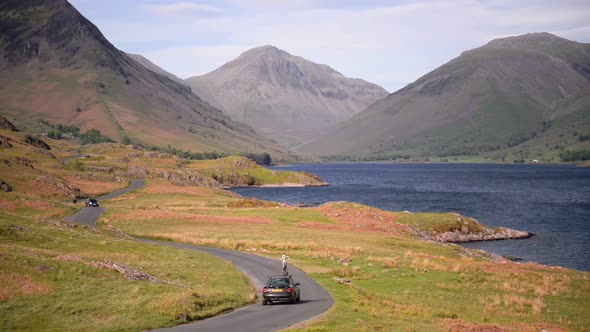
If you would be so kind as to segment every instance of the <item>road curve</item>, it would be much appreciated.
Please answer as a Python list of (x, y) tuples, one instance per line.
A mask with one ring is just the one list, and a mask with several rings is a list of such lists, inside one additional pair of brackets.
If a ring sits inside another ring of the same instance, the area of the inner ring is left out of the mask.
[[(157, 331), (173, 331), (177, 332), (198, 331), (214, 331), (218, 332), (231, 331), (272, 331), (288, 327), (294, 324), (311, 319), (323, 313), (332, 306), (333, 300), (328, 292), (302, 271), (291, 265), (289, 269), (295, 281), (301, 283), (301, 302), (297, 304), (279, 304), (263, 306), (261, 302), (221, 315), (208, 319), (170, 328), (162, 329)], [(268, 275), (277, 274), (281, 272), (281, 265), (279, 261), (252, 254), (209, 247), (198, 246), (180, 243), (139, 239), (140, 241), (159, 245), (166, 245), (181, 249), (202, 251), (229, 261), (248, 277), (255, 288), (260, 292)], [(73, 215), (64, 220), (96, 227), (96, 221), (104, 211), (104, 207), (97, 208), (85, 207)], [(112, 198), (142, 187), (146, 183), (142, 180), (133, 180), (129, 187), (97, 198), (102, 205), (101, 200)], [(258, 299), (262, 298), (259, 292)]]
[[(105, 211), (104, 207), (84, 207), (76, 213), (72, 215), (65, 218), (65, 220), (77, 223), (91, 226), (97, 228), (96, 222), (98, 219)], [(102, 200), (113, 198), (127, 193), (134, 190), (141, 188), (145, 185), (145, 180), (131, 180), (128, 187), (118, 190), (109, 194), (104, 195), (96, 198), (98, 199), (100, 205)]]

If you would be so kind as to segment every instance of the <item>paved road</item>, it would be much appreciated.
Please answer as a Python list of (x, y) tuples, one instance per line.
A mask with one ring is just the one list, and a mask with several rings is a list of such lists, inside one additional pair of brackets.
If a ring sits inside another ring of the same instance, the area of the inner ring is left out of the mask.
[[(218, 332), (231, 331), (274, 331), (315, 317), (323, 313), (332, 306), (333, 300), (327, 291), (299, 269), (291, 265), (289, 269), (294, 279), (301, 284), (301, 302), (297, 304), (279, 304), (262, 306), (261, 302), (212, 318), (158, 331), (174, 331), (178, 332), (195, 331), (214, 331)], [(181, 249), (202, 251), (229, 261), (248, 277), (259, 293), (268, 275), (281, 273), (281, 265), (279, 261), (247, 253), (216, 248), (169, 242), (140, 239), (140, 241), (154, 244), (171, 246)], [(104, 211), (104, 207), (96, 208), (84, 207), (78, 213), (66, 218), (66, 220), (96, 227), (96, 221)], [(144, 180), (131, 181), (130, 187), (97, 198), (102, 205), (102, 200), (115, 197), (144, 186)]]
[[(77, 223), (82, 224), (88, 225), (97, 228), (96, 222), (102, 213), (106, 211), (104, 207), (95, 208), (97, 207), (84, 207), (75, 214), (65, 218), (65, 220)], [(145, 185), (145, 181), (141, 180), (131, 180), (129, 186), (123, 189), (98, 197), (97, 199), (100, 205), (104, 205), (103, 204), (102, 200), (113, 198), (127, 193), (134, 190), (141, 188)], [(78, 204), (84, 204), (82, 199)]]

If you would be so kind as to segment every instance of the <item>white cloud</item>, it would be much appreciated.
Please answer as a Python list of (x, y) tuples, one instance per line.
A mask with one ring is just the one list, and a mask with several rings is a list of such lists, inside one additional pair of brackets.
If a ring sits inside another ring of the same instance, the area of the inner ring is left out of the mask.
[[(279, 1), (273, 0), (231, 0), (207, 2), (203, 0), (201, 4), (186, 2), (144, 5), (143, 9), (160, 15), (157, 22), (143, 16), (134, 20), (108, 20), (100, 27), (116, 46), (126, 51), (145, 55), (163, 68), (183, 78), (208, 72), (233, 59), (248, 48), (270, 44), (315, 62), (327, 64), (347, 76), (361, 78), (381, 85), (393, 92), (455, 57), (465, 50), (481, 46), (496, 37), (547, 31), (580, 42), (590, 42), (590, 4), (576, 0), (552, 1), (463, 0), (451, 1), (392, 1), (378, 0), (374, 2), (311, 0)], [(178, 15), (192, 13), (191, 19), (177, 19)], [(354, 7), (336, 7), (349, 4)]]
[(163, 4), (146, 4), (140, 5), (140, 9), (141, 8), (153, 14), (165, 16), (192, 15), (199, 15), (204, 14), (208, 15), (213, 14), (218, 14), (223, 13), (221, 9), (217, 7), (206, 4), (200, 4), (189, 2), (177, 2), (179, 3)]

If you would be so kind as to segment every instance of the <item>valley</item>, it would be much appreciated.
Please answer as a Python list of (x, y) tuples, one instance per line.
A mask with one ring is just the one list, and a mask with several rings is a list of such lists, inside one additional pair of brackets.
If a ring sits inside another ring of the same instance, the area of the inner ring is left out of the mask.
[[(583, 309), (590, 298), (588, 273), (530, 263), (516, 263), (481, 251), (465, 249), (453, 244), (426, 241), (410, 229), (440, 232), (457, 228), (456, 214), (416, 213), (409, 218), (404, 212), (388, 212), (354, 203), (336, 202), (308, 208), (242, 197), (221, 188), (220, 178), (254, 178), (254, 184), (294, 182), (313, 184), (317, 180), (302, 173), (272, 171), (233, 157), (209, 161), (187, 161), (169, 154), (144, 151), (135, 146), (110, 143), (81, 146), (70, 140), (46, 140), (51, 150), (43, 150), (27, 142), (18, 131), (0, 130), (1, 137), (12, 145), (2, 150), (0, 173), (12, 190), (0, 193), (1, 278), (6, 281), (0, 290), (3, 329), (150, 329), (185, 323), (257, 301), (254, 288), (230, 265), (204, 255), (136, 241), (132, 238), (144, 238), (209, 246), (250, 253), (275, 259), (286, 252), (293, 263), (321, 284), (336, 301), (328, 314), (295, 329), (360, 330), (395, 326), (402, 330), (445, 330), (462, 327), (531, 330), (542, 328), (583, 329), (588, 323)], [(146, 186), (125, 195), (100, 201), (107, 211), (99, 220), (97, 230), (61, 221), (81, 207), (70, 200), (74, 196), (99, 195), (128, 186), (126, 181), (139, 178), (146, 180)], [(124, 276), (104, 268), (102, 263), (124, 265), (152, 276), (160, 282), (126, 280)], [(74, 151), (89, 156), (64, 161)], [(124, 308), (113, 310), (113, 303), (120, 303)]]
[[(556, 174), (528, 168), (495, 168), (476, 179), (472, 165), (446, 168), (451, 163), (519, 164), (572, 163), (588, 166), (590, 155), (590, 45), (545, 32), (511, 36), (498, 32), (480, 35), (488, 43), (466, 51), (391, 94), (376, 83), (346, 76), (317, 58), (345, 64), (353, 54), (371, 54), (377, 62), (413, 45), (404, 31), (390, 30), (388, 15), (423, 10), (421, 5), (367, 8), (360, 2), (348, 14), (333, 4), (293, 3), (269, 29), (259, 20), (287, 3), (259, 6), (248, 20), (268, 29), (256, 35), (254, 27), (242, 31), (224, 18), (251, 10), (252, 3), (176, 3), (98, 2), (57, 0), (5, 0), (0, 3), (0, 331), (121, 331), (217, 329), (320, 331), (586, 331), (590, 325), (590, 272), (520, 260), (456, 244), (469, 241), (535, 239), (532, 230), (500, 222), (488, 226), (448, 202), (443, 208), (414, 211), (390, 209), (395, 189), (405, 190), (416, 205), (429, 203), (425, 191), (407, 189), (425, 182), (435, 195), (465, 199), (475, 214), (490, 210), (502, 219), (506, 208), (535, 228), (559, 223), (560, 231), (585, 235), (550, 215), (565, 207), (577, 226), (588, 212), (587, 202), (567, 186), (585, 186), (575, 175), (552, 182)], [(263, 306), (261, 293), (265, 275), (274, 273), (282, 254), (289, 257), (290, 270), (302, 288), (301, 303)], [(166, 48), (151, 54), (186, 52), (203, 60), (202, 54), (214, 55), (213, 70), (183, 80), (141, 54), (154, 43)], [(338, 170), (341, 162), (398, 161), (406, 186), (385, 186), (382, 202), (367, 193), (391, 180), (380, 163), (344, 165), (368, 169), (371, 179), (340, 169), (341, 182), (331, 187), (331, 173), (320, 176), (313, 171), (318, 162)], [(135, 44), (132, 54), (121, 50), (75, 7), (106, 15), (106, 35)], [(374, 15), (374, 33), (341, 34), (367, 15)], [(341, 23), (330, 35), (341, 47), (329, 49), (323, 34), (304, 25), (332, 24)], [(528, 190), (514, 179), (499, 190), (494, 185), (506, 174), (545, 182)], [(373, 77), (391, 81), (402, 75), (383, 62)], [(301, 191), (299, 201), (280, 200), (271, 190)], [(272, 192), (266, 199), (238, 195), (237, 188)], [(420, 173), (403, 170), (412, 161), (419, 167), (440, 163)], [(492, 195), (526, 193), (526, 200), (507, 195), (493, 204)], [(399, 48), (384, 53), (387, 40), (397, 40)], [(429, 180), (440, 168), (447, 183)], [(287, 21), (299, 17), (295, 30), (286, 32)], [(344, 189), (330, 200), (315, 195)], [(275, 27), (279, 38), (270, 38), (275, 47), (264, 39)], [(361, 187), (359, 199), (342, 199)], [(142, 31), (133, 19), (127, 17), (149, 21)], [(424, 53), (435, 52), (437, 47), (420, 45)], [(531, 217), (519, 204), (533, 205)], [(299, 53), (309, 41), (313, 52)], [(213, 35), (216, 25), (223, 26), (223, 34)], [(548, 200), (546, 210), (533, 206)], [(541, 242), (550, 248), (559, 242)], [(182, 27), (178, 35), (169, 32)]]

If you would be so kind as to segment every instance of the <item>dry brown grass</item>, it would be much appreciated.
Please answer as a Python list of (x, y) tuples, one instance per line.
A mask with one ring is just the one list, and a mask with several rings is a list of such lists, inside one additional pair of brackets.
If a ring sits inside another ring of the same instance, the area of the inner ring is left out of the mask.
[(498, 325), (488, 324), (484, 324), (468, 323), (458, 319), (443, 319), (443, 325), (451, 332), (502, 332), (509, 331), (509, 329)]
[(330, 274), (343, 278), (348, 278), (353, 277), (360, 274), (361, 270), (359, 267), (355, 266), (354, 267), (333, 269), (330, 272)]
[(278, 203), (267, 201), (262, 200), (255, 198), (245, 198), (230, 202), (229, 202), (226, 207), (233, 208), (248, 208), (269, 207), (274, 207), (278, 206)]
[(326, 229), (331, 230), (344, 230), (356, 232), (381, 233), (396, 236), (403, 236), (407, 230), (406, 226), (400, 224), (396, 222), (400, 217), (393, 213), (362, 205), (342, 202), (337, 202), (333, 203), (327, 203), (322, 205), (317, 208), (322, 214), (329, 217), (335, 224), (331, 225), (309, 222), (299, 223), (302, 227)]
[(506, 325), (485, 324), (469, 323), (459, 319), (443, 319), (441, 324), (447, 331), (458, 332), (501, 332), (508, 331), (531, 332), (547, 331), (554, 332), (564, 332), (568, 330), (563, 328), (543, 323), (529, 324), (521, 323), (517, 323)]
[(546, 307), (544, 297), (550, 295), (555, 296), (570, 289), (571, 285), (571, 277), (563, 273), (548, 274), (532, 268), (537, 265), (517, 264), (505, 264), (507, 268), (503, 271), (497, 271), (493, 274), (488, 275), (485, 281), (480, 284), (480, 288), (490, 287), (498, 289), (497, 293), (490, 296), (480, 296), (479, 301), (485, 307), (485, 311), (489, 313), (493, 313), (502, 307), (507, 308), (511, 308), (520, 312), (529, 312), (536, 316), (540, 315)]
[(223, 247), (222, 248), (233, 250), (245, 250), (251, 252), (258, 252), (268, 254), (280, 253), (297, 251), (299, 255), (304, 257), (323, 258), (330, 258), (334, 260), (347, 258), (363, 253), (363, 248), (358, 246), (351, 247), (347, 246), (341, 247), (320, 247), (317, 243), (309, 242), (275, 241), (263, 240), (234, 239), (212, 236), (208, 233), (190, 232), (184, 232), (180, 233), (172, 232), (153, 233), (154, 237), (198, 245)]
[(371, 262), (379, 262), (382, 264), (383, 268), (397, 268), (398, 264), (398, 260), (397, 258), (387, 257), (379, 257), (369, 256), (366, 260), (366, 261)]
[(102, 181), (95, 179), (86, 179), (76, 176), (63, 176), (64, 179), (75, 186), (88, 195), (93, 196), (106, 193), (115, 191), (124, 188), (128, 185), (126, 182), (106, 181)]
[(18, 206), (15, 201), (11, 200), (7, 199), (9, 198), (4, 198), (0, 196), (0, 210), (11, 212), (12, 212), (16, 210)]
[(212, 193), (212, 189), (194, 186), (180, 186), (176, 185), (166, 182), (159, 182), (156, 184), (151, 184), (141, 190), (142, 193), (155, 194), (180, 194), (193, 196), (204, 197), (209, 197)]
[(415, 253), (409, 250), (404, 255), (404, 259), (408, 262), (410, 267), (419, 270), (431, 270), (444, 271), (456, 273), (471, 272), (476, 271), (481, 269), (475, 261), (471, 258), (466, 258), (454, 259), (442, 256), (435, 256), (427, 254)]
[(192, 213), (183, 213), (172, 211), (165, 207), (164, 208), (156, 207), (156, 210), (150, 209), (140, 209), (126, 212), (125, 214), (114, 214), (109, 218), (124, 222), (131, 222), (139, 220), (161, 220), (165, 219), (174, 220), (183, 220), (196, 222), (219, 223), (233, 223), (256, 224), (267, 224), (272, 223), (272, 220), (264, 217), (245, 217), (225, 216), (203, 215)]
[(4, 301), (18, 296), (35, 295), (45, 295), (53, 292), (53, 288), (51, 284), (34, 280), (30, 275), (17, 274), (9, 271), (0, 270), (0, 301)]

